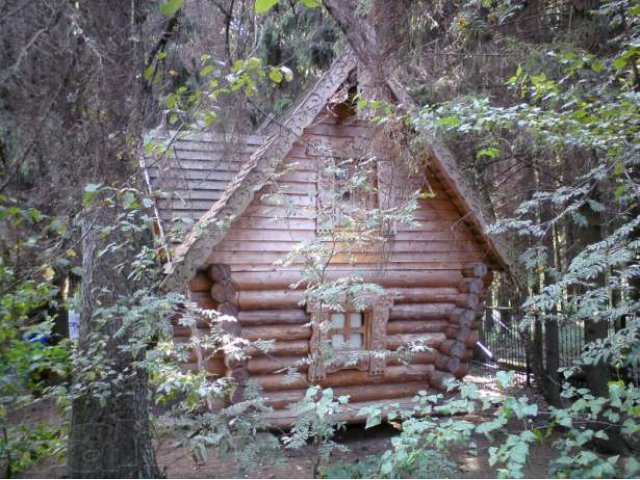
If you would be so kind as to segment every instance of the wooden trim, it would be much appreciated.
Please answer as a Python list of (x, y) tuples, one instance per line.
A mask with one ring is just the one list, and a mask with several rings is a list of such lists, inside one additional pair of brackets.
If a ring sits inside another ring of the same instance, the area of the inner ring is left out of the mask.
[(337, 88), (344, 82), (355, 66), (355, 59), (350, 49), (345, 49), (332, 66), (321, 78), (313, 89), (296, 107), (285, 121), (286, 128), (275, 130), (242, 167), (216, 204), (211, 207), (192, 228), (175, 252), (172, 263), (167, 266), (167, 274), (162, 285), (166, 291), (181, 291), (185, 284), (194, 274), (202, 261), (224, 237), (232, 224), (250, 204), (255, 194), (268, 180), (304, 130), (324, 107)]
[[(370, 375), (380, 375), (384, 373), (386, 361), (382, 353), (386, 349), (387, 337), (387, 325), (389, 318), (389, 312), (393, 300), (387, 296), (367, 295), (362, 298), (366, 305), (363, 311), (362, 348), (356, 352), (350, 350), (333, 352), (333, 358), (330, 362), (326, 359), (322, 358), (325, 345), (330, 343), (332, 330), (331, 321), (332, 311), (323, 305), (308, 305), (307, 310), (311, 316), (311, 332), (310, 350), (312, 361), (308, 379), (312, 382), (323, 380), (327, 374), (337, 371), (343, 368), (354, 368), (360, 370), (368, 370)], [(347, 303), (344, 307), (346, 325), (348, 313), (357, 311)], [(354, 366), (353, 361), (354, 353), (356, 358)], [(359, 355), (360, 350), (363, 354)]]

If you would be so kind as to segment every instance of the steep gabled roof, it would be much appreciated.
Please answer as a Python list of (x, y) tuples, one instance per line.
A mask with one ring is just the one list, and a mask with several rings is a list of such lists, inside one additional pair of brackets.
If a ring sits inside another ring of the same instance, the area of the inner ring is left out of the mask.
[[(286, 114), (280, 121), (270, 124), (264, 142), (242, 166), (220, 197), (192, 228), (175, 250), (172, 261), (167, 266), (167, 275), (163, 286), (168, 290), (180, 290), (190, 280), (213, 249), (224, 237), (232, 224), (250, 204), (256, 192), (265, 185), (294, 144), (342, 85), (358, 64), (351, 48), (346, 48), (301, 102)], [(431, 144), (431, 165), (438, 176), (450, 189), (450, 194), (458, 207), (463, 213), (465, 223), (469, 224), (493, 261), (504, 268), (508, 268), (509, 264), (502, 248), (486, 234), (487, 221), (478, 201), (466, 185), (457, 168), (454, 157), (442, 142), (433, 137)], [(409, 106), (412, 102), (399, 85), (389, 81), (389, 86), (398, 100)]]
[(150, 189), (162, 195), (157, 202), (159, 218), (164, 229), (170, 228), (175, 222), (181, 219), (197, 221), (225, 192), (230, 181), (241, 168), (246, 161), (264, 142), (264, 137), (257, 135), (227, 134), (155, 130), (152, 134), (154, 144), (167, 146), (167, 150), (160, 155), (143, 159)]
[(211, 251), (223, 238), (229, 229), (232, 222), (239, 217), (250, 204), (256, 192), (267, 182), (303, 131), (321, 111), (335, 91), (344, 83), (356, 64), (354, 55), (350, 49), (346, 49), (334, 62), (331, 67), (297, 106), (289, 113), (285, 122), (281, 123), (279, 128), (269, 134), (263, 144), (240, 169), (218, 201), (199, 220), (185, 237), (184, 241), (176, 248), (164, 282), (165, 290), (180, 290), (195, 273), (201, 260), (207, 257)]

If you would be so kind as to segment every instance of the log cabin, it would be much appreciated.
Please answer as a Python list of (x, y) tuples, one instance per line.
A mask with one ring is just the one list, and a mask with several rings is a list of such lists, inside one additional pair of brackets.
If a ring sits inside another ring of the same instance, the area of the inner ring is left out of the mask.
[[(176, 241), (171, 231), (182, 217), (183, 235), (170, 249), (165, 288), (185, 292), (203, 308), (213, 308), (238, 320), (224, 325), (229, 332), (252, 341), (273, 340), (269, 353), (251, 347), (249, 360), (233, 361), (220, 353), (208, 358), (196, 353), (187, 368), (205, 369), (213, 374), (230, 376), (239, 386), (255, 381), (275, 410), (272, 421), (281, 425), (291, 424), (296, 416), (291, 409), (311, 383), (333, 388), (336, 395), (349, 395), (350, 403), (343, 413), (345, 420), (356, 421), (360, 407), (384, 400), (404, 403), (419, 391), (443, 389), (448, 378), (462, 378), (468, 372), (472, 351), (478, 339), (478, 316), (484, 312), (483, 300), (494, 270), (508, 269), (504, 247), (486, 233), (486, 216), (472, 192), (468, 189), (451, 153), (437, 138), (410, 154), (418, 158), (409, 169), (383, 129), (353, 107), (353, 92), (364, 94), (365, 76), (351, 51), (344, 51), (301, 102), (280, 118), (266, 123), (254, 135), (190, 134), (178, 136), (173, 131), (170, 154), (147, 164), (145, 171), (150, 187), (170, 193), (157, 203), (158, 233)], [(378, 240), (351, 250), (341, 241), (326, 265), (325, 278), (333, 281), (355, 276), (382, 289), (359, 298), (358, 309), (347, 298), (340, 309), (305, 301), (304, 261), (300, 258), (278, 264), (302, 243), (325, 239), (344, 227), (332, 197), (340, 188), (339, 164), (358, 169), (365, 158), (369, 167), (365, 180), (373, 187), (364, 195), (353, 194), (345, 200), (357, 208), (390, 211), (415, 198), (411, 222), (380, 222)], [(381, 352), (397, 352), (416, 342), (431, 347), (404, 360)], [(396, 83), (388, 82), (389, 101), (407, 106), (410, 101)], [(323, 342), (328, 342), (335, 354), (330, 362), (319, 360)], [(199, 332), (176, 328), (175, 336), (188, 336)], [(229, 401), (242, 399), (242, 388), (236, 388)], [(287, 379), (286, 371), (295, 367), (300, 375)]]

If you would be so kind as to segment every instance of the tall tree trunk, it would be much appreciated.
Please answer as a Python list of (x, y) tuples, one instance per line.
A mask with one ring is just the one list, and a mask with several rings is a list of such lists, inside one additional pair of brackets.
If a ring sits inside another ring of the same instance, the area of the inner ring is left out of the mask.
[[(609, 398), (608, 383), (611, 377), (610, 365), (605, 361), (601, 360), (597, 363), (583, 366), (587, 386), (594, 396)], [(581, 231), (580, 241), (584, 247), (602, 241), (603, 237), (601, 216), (586, 205), (581, 211), (587, 220), (587, 227)], [(620, 426), (613, 425), (605, 430), (609, 438), (605, 441), (597, 441), (597, 445), (601, 450), (609, 453), (626, 454), (630, 452), (629, 446), (621, 432)], [(593, 319), (584, 320), (584, 337), (585, 343), (606, 339), (609, 334), (609, 323), (603, 320)], [(605, 275), (602, 274), (595, 279), (596, 288), (604, 285), (606, 280)], [(595, 200), (599, 201), (597, 189), (593, 195)], [(603, 417), (602, 422), (610, 423)], [(592, 428), (598, 428), (597, 424)]]
[[(608, 365), (603, 361), (593, 365), (585, 366), (585, 372), (587, 385), (594, 395), (608, 397), (608, 389), (607, 384), (610, 378), (610, 373)], [(587, 227), (581, 231), (580, 239), (582, 244), (586, 246), (602, 241), (603, 235), (600, 216), (587, 206), (582, 209), (582, 212), (587, 219)], [(609, 329), (609, 324), (605, 321), (593, 320), (589, 319), (584, 321), (584, 342), (588, 343), (607, 338)], [(604, 274), (595, 279), (596, 286), (600, 287), (604, 285), (605, 279)]]
[[(111, 308), (123, 304), (126, 309), (132, 293), (141, 287), (127, 276), (132, 260), (142, 244), (140, 234), (119, 230), (120, 200), (100, 192), (82, 216), (83, 273), (81, 287), (80, 340), (80, 364), (94, 365), (99, 358), (104, 368), (93, 381), (81, 372), (77, 380), (85, 387), (73, 401), (68, 463), (70, 476), (76, 478), (155, 478), (161, 474), (156, 461), (150, 419), (149, 391), (146, 372), (138, 366), (145, 352), (133, 354), (128, 348), (129, 332), (121, 332), (122, 324), (121, 312)], [(145, 102), (142, 96), (141, 74), (144, 60), (142, 23), (149, 12), (149, 0), (134, 0), (118, 6), (107, 0), (95, 0), (91, 2), (80, 2), (75, 10), (80, 33), (76, 55), (76, 78), (86, 80), (83, 85), (78, 84), (78, 106), (72, 109), (68, 120), (77, 130), (78, 142), (85, 141), (85, 174), (79, 181), (120, 186), (131, 185), (136, 161), (137, 147), (141, 137)], [(110, 248), (114, 245), (127, 245), (119, 249)]]
[[(560, 367), (560, 349), (558, 316), (557, 308), (555, 305), (543, 313), (544, 321), (544, 373), (541, 379), (543, 392), (548, 402), (555, 406), (561, 406), (561, 383), (558, 371)], [(545, 287), (552, 286), (554, 282), (550, 270), (553, 266), (557, 272), (559, 265), (557, 250), (557, 243), (556, 226), (552, 226), (550, 230), (543, 240), (543, 244), (546, 248), (547, 258), (542, 276), (542, 282)], [(552, 220), (555, 215), (552, 205), (546, 203), (541, 206), (540, 219), (543, 224)], [(536, 191), (541, 189), (539, 175), (536, 173)], [(554, 184), (551, 188), (558, 188)]]
[[(96, 202), (94, 207), (85, 211), (82, 223), (83, 245), (83, 269), (80, 324), (80, 349), (90, 362), (101, 355), (102, 366), (107, 373), (106, 378), (97, 379), (95, 385), (86, 385), (87, 390), (72, 402), (72, 418), (68, 464), (71, 478), (155, 478), (160, 476), (153, 447), (146, 371), (137, 366), (132, 353), (125, 348), (128, 336), (120, 331), (123, 326), (119, 315), (115, 313), (105, 318), (95, 310), (117, 304), (136, 286), (126, 279), (128, 271), (117, 269), (117, 265), (127, 264), (127, 252), (137, 251), (136, 238), (117, 229), (105, 236), (104, 229), (118, 225), (119, 207), (109, 203), (106, 197)], [(133, 248), (113, 248), (114, 244), (127, 244)]]

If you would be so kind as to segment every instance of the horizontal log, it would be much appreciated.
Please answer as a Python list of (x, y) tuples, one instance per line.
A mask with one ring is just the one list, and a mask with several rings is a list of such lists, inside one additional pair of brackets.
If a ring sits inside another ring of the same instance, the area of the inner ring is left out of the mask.
[(482, 280), (477, 278), (464, 278), (461, 283), (459, 287), (460, 292), (465, 293), (469, 293), (479, 295), (483, 295), (485, 292), (485, 288), (484, 284)]
[(210, 279), (214, 282), (219, 282), (221, 283), (230, 281), (231, 271), (229, 265), (219, 263), (215, 263), (210, 265), (206, 271), (206, 272)]
[(445, 303), (439, 304), (410, 304), (394, 305), (390, 310), (390, 320), (417, 320), (440, 319), (446, 319), (455, 308), (455, 304)]
[[(464, 253), (477, 256), (480, 252), (474, 254), (475, 245), (468, 240), (460, 241), (455, 239), (435, 240), (418, 239), (414, 240), (400, 240), (394, 236), (393, 241), (385, 243), (385, 254), (404, 253), (420, 254), (425, 252), (434, 253)], [(302, 238), (296, 236), (296, 231), (290, 231), (288, 235), (279, 234), (277, 239), (273, 239), (260, 238), (257, 234), (252, 238), (246, 238), (241, 240), (222, 242), (215, 249), (219, 252), (277, 252), (288, 251), (299, 245), (308, 234), (301, 235)], [(363, 245), (363, 251), (374, 253), (380, 250), (379, 244)], [(300, 205), (294, 205), (290, 208), (300, 209), (305, 208)], [(277, 232), (282, 232), (278, 228)], [(300, 198), (308, 198), (304, 196)]]
[[(222, 359), (215, 358), (217, 359), (211, 359), (205, 362), (203, 366), (207, 372), (219, 376), (224, 376), (226, 373), (226, 367)], [(180, 365), (184, 371), (196, 373), (200, 371), (197, 362), (186, 362)]]
[(216, 309), (218, 305), (212, 298), (209, 291), (198, 291), (194, 292), (190, 292), (188, 298), (197, 304), (199, 308), (206, 309)]
[(476, 345), (480, 338), (480, 334), (478, 329), (474, 328), (473, 328), (471, 329), (470, 330), (469, 335), (465, 337), (458, 337), (458, 339), (464, 343), (467, 347), (468, 348), (472, 348)]
[(446, 320), (405, 321), (396, 321), (388, 322), (387, 329), (387, 334), (430, 333), (437, 333), (439, 332), (444, 333), (445, 329), (449, 324)]
[[(456, 288), (463, 278), (459, 270), (425, 270), (409, 271), (391, 270), (381, 271), (377, 269), (347, 268), (345, 269), (331, 269), (327, 270), (325, 278), (329, 281), (350, 276), (363, 278), (364, 281), (381, 285), (387, 288), (429, 287), (438, 288)], [(279, 270), (275, 269), (267, 271), (235, 271), (232, 275), (233, 280), (241, 291), (253, 290), (288, 289), (290, 285), (300, 282), (303, 277), (301, 271), (291, 270)], [(306, 284), (302, 282), (299, 288), (305, 288)]]
[(448, 339), (443, 342), (438, 346), (438, 350), (443, 353), (451, 357), (460, 358), (465, 358), (467, 354), (467, 348), (465, 343), (452, 339)]
[(394, 241), (410, 241), (414, 240), (425, 241), (447, 241), (454, 245), (459, 238), (460, 237), (448, 229), (435, 229), (432, 231), (408, 230), (404, 228), (404, 225), (398, 225), (397, 233), (393, 237)]
[(363, 123), (358, 125), (357, 123), (346, 125), (338, 125), (327, 122), (322, 122), (318, 123), (315, 123), (305, 130), (305, 134), (310, 133), (314, 136), (321, 136), (323, 137), (317, 137), (320, 141), (324, 136), (341, 137), (339, 136), (358, 137), (368, 137), (372, 134), (372, 129), (370, 125)]
[(455, 376), (450, 373), (446, 372), (438, 371), (434, 371), (430, 376), (429, 382), (432, 387), (436, 389), (444, 392), (447, 388), (446, 386), (449, 381), (455, 380)]
[(262, 229), (237, 228), (233, 227), (225, 237), (225, 241), (230, 244), (235, 242), (236, 246), (240, 241), (285, 242), (294, 242), (298, 243), (315, 239), (316, 235), (314, 231), (295, 230), (283, 229), (274, 229), (270, 230)]
[[(173, 326), (173, 336), (177, 339), (175, 340), (184, 341), (184, 339), (190, 339), (194, 334), (193, 328), (177, 325)], [(207, 335), (211, 335), (211, 330), (209, 325), (203, 320), (196, 323), (197, 327), (195, 333), (198, 337), (202, 337)]]
[(300, 303), (304, 298), (304, 291), (298, 290), (266, 290), (262, 291), (238, 291), (236, 299), (241, 310), (253, 310), (294, 309), (297, 307), (301, 308)]
[(393, 297), (396, 303), (424, 303), (428, 304), (435, 303), (452, 303), (456, 302), (458, 295), (458, 290), (455, 288), (431, 288), (418, 287), (414, 288), (392, 288), (387, 290), (387, 294), (392, 297)]
[(266, 340), (308, 340), (311, 335), (311, 327), (308, 325), (279, 325), (277, 326), (267, 326), (245, 327), (242, 328), (242, 336), (250, 341), (254, 341), (259, 339)]
[(308, 371), (307, 356), (269, 357), (264, 357), (250, 358), (247, 363), (247, 371), (252, 375), (270, 374), (284, 371), (288, 368), (295, 368), (302, 373)]
[[(202, 348), (201, 353), (204, 360), (210, 361), (216, 364), (224, 364), (224, 356), (222, 351), (213, 352), (210, 350)], [(192, 363), (197, 361), (198, 355), (195, 348), (189, 348), (187, 352), (187, 359), (186, 363)]]
[(265, 355), (274, 357), (285, 356), (303, 356), (309, 354), (309, 342), (305, 340), (300, 340), (298, 341), (278, 341), (273, 343), (271, 348), (266, 352), (255, 347), (250, 347), (248, 353), (253, 357), (257, 357)]
[(446, 372), (454, 374), (461, 368), (462, 362), (460, 358), (442, 355), (437, 357), (434, 363), (435, 367), (440, 371)]
[(483, 279), (483, 284), (485, 288), (487, 288), (492, 284), (494, 279), (494, 275), (492, 271), (489, 271), (485, 277)]
[[(347, 387), (340, 387), (334, 388), (334, 396), (337, 397), (344, 395), (348, 395), (351, 402), (360, 402), (390, 399), (415, 395), (418, 391), (427, 389), (429, 384), (428, 378), (423, 381), (417, 382), (396, 383), (377, 385), (363, 385)], [(298, 401), (303, 398), (304, 391), (300, 390), (294, 390), (292, 391), (274, 392), (267, 395), (267, 403), (274, 408), (279, 409), (285, 408)]]
[[(422, 379), (427, 380), (429, 376), (436, 368), (431, 364), (425, 364), (421, 365), (409, 365), (387, 366), (383, 375), (371, 376), (368, 371), (346, 370), (339, 371), (326, 376), (328, 377), (318, 383), (324, 388), (331, 387), (341, 387), (361, 385), (378, 385), (390, 383), (413, 381), (417, 379)], [(266, 375), (252, 377), (251, 380), (255, 381), (265, 392), (274, 391), (291, 390), (307, 388), (310, 384), (305, 376), (298, 376), (291, 382), (292, 378), (284, 374)]]
[(188, 287), (191, 292), (207, 292), (211, 289), (212, 283), (208, 276), (205, 272), (198, 272), (188, 283)]
[(212, 300), (217, 303), (221, 303), (225, 302), (234, 301), (236, 294), (234, 287), (231, 282), (222, 282), (213, 284), (209, 292)]
[(407, 354), (406, 359), (403, 354), (402, 358), (398, 357), (391, 356), (385, 360), (387, 365), (388, 366), (402, 365), (408, 362), (410, 365), (428, 364), (433, 364), (435, 357), (440, 354), (436, 350), (431, 351), (419, 352)]
[(451, 312), (447, 318), (448, 318), (449, 323), (456, 325), (460, 325), (462, 324), (467, 325), (475, 321), (477, 317), (477, 313), (473, 310), (460, 308), (458, 307), (451, 311)]
[[(247, 368), (249, 372), (254, 375), (262, 375), (267, 374), (274, 375), (274, 372), (285, 369), (294, 365), (299, 366), (298, 370), (304, 374), (305, 380), (308, 366), (302, 363), (307, 356), (298, 356), (294, 358), (269, 356), (260, 356), (249, 359)], [(420, 371), (421, 368), (430, 369), (428, 365), (433, 363), (435, 356), (440, 355), (436, 352), (419, 352), (408, 357), (409, 366), (414, 367)], [(387, 360), (387, 368), (404, 367), (401, 359), (392, 357)], [(332, 376), (337, 374), (330, 374)]]
[(240, 311), (238, 314), (238, 319), (242, 326), (257, 326), (280, 325), (296, 325), (308, 323), (310, 321), (310, 317), (306, 312), (302, 306), (296, 309), (280, 310), (264, 310)]
[[(386, 264), (394, 269), (402, 269), (408, 264), (422, 263), (427, 265), (434, 264), (441, 264), (450, 265), (454, 262), (464, 263), (479, 255), (472, 252), (457, 251), (447, 252), (431, 252), (427, 251), (413, 253), (392, 253), (385, 257)], [(271, 266), (280, 261), (290, 252), (290, 248), (284, 248), (280, 251), (262, 253), (258, 252), (247, 252), (239, 250), (222, 251), (217, 247), (205, 261), (213, 263), (219, 262), (231, 265), (256, 265)], [(373, 266), (380, 262), (382, 252), (357, 254), (365, 262)], [(302, 260), (296, 263), (301, 264)]]
[[(293, 231), (303, 231), (315, 233), (316, 227), (316, 223), (314, 219), (295, 219), (273, 218), (256, 217), (246, 216), (242, 216), (233, 223), (234, 228), (268, 230), (275, 229), (280, 230), (285, 229), (289, 229)], [(221, 244), (226, 243), (238, 243), (230, 239), (228, 242), (223, 241)]]
[(453, 373), (457, 379), (461, 379), (468, 374), (468, 373), (470, 369), (470, 364), (467, 360), (467, 362), (462, 362), (460, 366), (457, 371), (453, 372)]
[(475, 294), (460, 294), (456, 300), (456, 307), (474, 310), (478, 308), (480, 301), (479, 296)]
[(456, 339), (457, 337), (458, 329), (458, 325), (449, 323), (447, 327), (443, 330), (448, 340), (449, 339)]
[[(195, 319), (195, 323), (198, 335), (202, 336), (205, 335), (210, 335), (212, 327), (219, 328), (230, 327), (229, 323), (234, 321), (234, 317), (231, 315), (226, 315), (224, 323), (219, 320), (222, 317), (215, 317), (210, 320), (203, 317), (199, 317)], [(174, 337), (191, 337), (192, 333), (190, 325), (186, 327), (179, 324), (179, 320), (172, 322), (174, 326)]]
[(487, 265), (480, 262), (467, 265), (466, 267), (462, 269), (462, 275), (465, 277), (472, 277), (482, 279), (487, 275), (488, 271)]
[(472, 315), (467, 315), (460, 317), (458, 324), (461, 326), (465, 326), (471, 328), (477, 328), (478, 324), (478, 319), (480, 318), (480, 314), (472, 311)]
[(444, 333), (427, 333), (425, 334), (393, 334), (387, 335), (386, 342), (386, 348), (390, 350), (396, 350), (400, 347), (405, 345), (419, 343), (423, 345), (434, 347), (438, 345), (441, 342), (446, 340), (446, 337)]
[[(338, 407), (337, 411), (332, 417), (334, 420), (355, 423), (364, 423), (368, 415), (359, 413), (364, 409), (374, 406), (379, 407), (382, 411), (382, 417), (385, 418), (389, 411), (403, 410), (412, 410), (415, 405), (412, 395), (407, 397), (385, 399), (385, 401), (353, 402)], [(266, 413), (265, 418), (273, 428), (283, 429), (290, 428), (299, 417), (299, 413), (292, 409), (285, 408)], [(431, 387), (425, 387), (424, 390), (429, 391)]]

